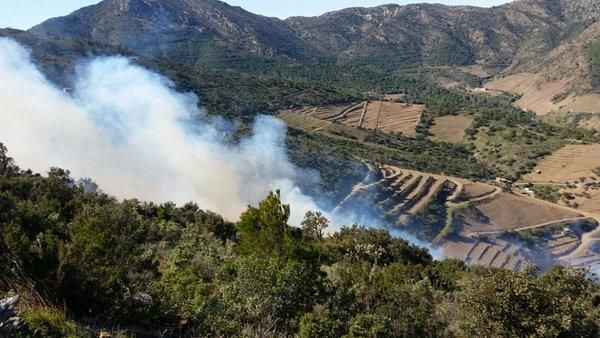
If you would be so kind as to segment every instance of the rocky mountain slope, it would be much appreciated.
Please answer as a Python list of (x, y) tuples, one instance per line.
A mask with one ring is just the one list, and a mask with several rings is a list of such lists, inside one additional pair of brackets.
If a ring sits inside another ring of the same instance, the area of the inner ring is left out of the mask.
[[(216, 0), (106, 0), (96, 5), (83, 8), (66, 17), (51, 19), (31, 29), (31, 32), (40, 35), (50, 35), (64, 37), (79, 37), (99, 42), (123, 46), (141, 53), (181, 60), (192, 63), (203, 55), (226, 51), (254, 55), (258, 57), (268, 57), (276, 55), (282, 55), (299, 58), (311, 58), (314, 54), (306, 49), (307, 45), (302, 41), (280, 20), (253, 14), (238, 7), (233, 7)], [(226, 58), (227, 54), (216, 56)]]
[[(517, 103), (521, 109), (534, 111), (540, 115), (553, 111), (597, 112), (600, 90), (597, 67), (587, 52), (592, 44), (600, 39), (600, 2), (593, 0), (520, 0), (502, 6), (487, 8), (430, 4), (386, 5), (370, 8), (350, 8), (313, 17), (294, 17), (284, 20), (257, 15), (216, 0), (105, 0), (98, 4), (81, 9), (65, 17), (51, 19), (31, 29), (30, 33), (44, 37), (79, 38), (106, 45), (118, 46), (136, 54), (165, 59), (190, 67), (236, 69), (251, 73), (273, 73), (302, 80), (307, 76), (307, 71), (290, 71), (288, 65), (304, 67), (341, 67), (342, 72), (371, 77), (365, 69), (382, 73), (403, 73), (408, 69), (447, 67), (457, 70), (459, 66), (477, 65), (480, 73), (497, 79), (509, 75), (518, 75), (488, 86), (492, 89), (511, 92), (524, 98)], [(444, 85), (444, 75), (436, 74), (433, 82)]]
[(253, 14), (216, 0), (106, 0), (97, 5), (84, 8), (66, 17), (51, 19), (31, 29), (36, 34), (86, 38), (95, 41), (123, 46), (140, 52), (183, 59), (192, 63), (202, 56), (225, 58), (232, 57), (225, 52), (231, 52), (260, 57), (282, 57), (305, 61), (326, 57), (337, 60), (361, 60), (384, 59), (395, 65), (416, 64), (448, 65), (473, 63), (477, 60), (482, 60), (492, 67), (517, 67), (551, 51), (567, 39), (574, 37), (598, 20), (600, 16), (600, 4), (591, 0), (523, 0), (493, 8), (483, 8), (463, 6), (455, 7), (428, 4), (400, 5), (387, 5), (371, 8), (350, 8), (316, 17), (294, 17), (284, 21)]

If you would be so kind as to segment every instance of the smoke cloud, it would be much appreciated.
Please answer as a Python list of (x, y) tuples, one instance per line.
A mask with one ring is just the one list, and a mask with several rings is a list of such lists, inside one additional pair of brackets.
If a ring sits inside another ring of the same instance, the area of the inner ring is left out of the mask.
[[(295, 182), (316, 181), (313, 173), (296, 167), (290, 162), (285, 149), (286, 126), (281, 120), (261, 115), (255, 119), (250, 135), (234, 143), (228, 141), (235, 128), (221, 118), (208, 123), (205, 113), (199, 109), (196, 95), (178, 93), (170, 80), (133, 64), (124, 57), (99, 57), (79, 67), (73, 89), (68, 93), (49, 82), (33, 63), (29, 51), (12, 40), (0, 37), (0, 141), (4, 143), (19, 166), (44, 173), (51, 167), (67, 168), (75, 178), (91, 177), (103, 191), (120, 198), (136, 198), (147, 201), (184, 203), (193, 201), (203, 208), (217, 212), (235, 221), (248, 205), (255, 205), (274, 189), (280, 189), (283, 201), (291, 206), (290, 224), (299, 225), (306, 211), (319, 209), (314, 200), (302, 192)], [(332, 222), (334, 230), (341, 225), (359, 223), (384, 228), (372, 214), (372, 206), (364, 205), (352, 212), (324, 213)], [(437, 258), (443, 257), (439, 251), (403, 232), (395, 231), (395, 235), (425, 247)], [(86, 180), (86, 187), (97, 188), (93, 182)]]
[(273, 189), (281, 188), (282, 199), (292, 207), (292, 224), (298, 224), (306, 211), (318, 209), (312, 199), (304, 193), (293, 183), (307, 174), (290, 163), (284, 147), (286, 128), (282, 121), (262, 115), (255, 120), (251, 134), (234, 145), (224, 139), (228, 132), (219, 127), (228, 123), (200, 123), (205, 115), (198, 107), (198, 100), (194, 95), (177, 93), (171, 81), (133, 64), (123, 57), (102, 57), (80, 66), (71, 96), (51, 84), (33, 64), (28, 51), (12, 40), (0, 38), (0, 138), (20, 166), (44, 173), (51, 167), (68, 168), (74, 177), (92, 177), (103, 190), (120, 198), (136, 198), (158, 202), (171, 201), (179, 204), (194, 201), (204, 208), (216, 211), (234, 221), (248, 205), (255, 205)]

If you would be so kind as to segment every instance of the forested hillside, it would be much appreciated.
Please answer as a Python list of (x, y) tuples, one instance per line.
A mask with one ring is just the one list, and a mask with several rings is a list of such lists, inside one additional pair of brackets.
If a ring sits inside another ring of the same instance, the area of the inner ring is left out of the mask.
[[(387, 5), (371, 8), (350, 8), (314, 17), (294, 17), (284, 20), (260, 16), (216, 0), (171, 0), (167, 1), (107, 0), (95, 5), (81, 9), (65, 17), (51, 19), (29, 30), (36, 38), (79, 39), (94, 44), (115, 46), (123, 53), (147, 59), (154, 70), (171, 75), (183, 89), (196, 91), (202, 103), (211, 112), (240, 116), (265, 111), (273, 112), (294, 105), (334, 103), (381, 94), (404, 92), (414, 87), (415, 81), (461, 89), (477, 87), (490, 79), (516, 74), (532, 74), (524, 84), (529, 87), (522, 91), (503, 85), (499, 89), (519, 95), (532, 95), (531, 101), (519, 107), (546, 114), (548, 110), (583, 112), (596, 111), (597, 96), (584, 97), (598, 92), (594, 76), (595, 63), (588, 50), (598, 38), (600, 9), (594, 0), (522, 0), (492, 8), (419, 4), (403, 6)], [(552, 95), (534, 93), (547, 87), (556, 88)], [(582, 103), (577, 101), (581, 95), (587, 103)], [(571, 100), (558, 103), (573, 94)], [(474, 74), (468, 67), (479, 69)], [(562, 81), (558, 87), (552, 81)], [(535, 106), (543, 101), (544, 107)]]
[(6, 296), (18, 295), (14, 317), (0, 326), (0, 332), (7, 335), (60, 336), (282, 336), (297, 335), (303, 337), (376, 336), (551, 336), (592, 337), (598, 335), (600, 326), (599, 289), (582, 272), (558, 267), (538, 277), (534, 268), (521, 272), (466, 267), (461, 261), (436, 261), (426, 252), (382, 230), (354, 226), (327, 230), (328, 220), (318, 213), (308, 213), (299, 229), (288, 225), (289, 207), (283, 204), (277, 192), (270, 194), (257, 207), (249, 207), (235, 224), (209, 211), (201, 210), (193, 203), (180, 206), (130, 200), (121, 202), (96, 190), (90, 181), (75, 182), (66, 170), (55, 168), (43, 176), (18, 168), (8, 156), (6, 148), (0, 144), (0, 285)]

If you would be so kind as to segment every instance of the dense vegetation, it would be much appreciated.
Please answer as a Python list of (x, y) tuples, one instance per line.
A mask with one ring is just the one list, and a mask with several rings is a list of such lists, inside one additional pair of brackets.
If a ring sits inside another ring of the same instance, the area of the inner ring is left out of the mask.
[(586, 49), (586, 52), (589, 63), (589, 72), (590, 82), (593, 88), (600, 91), (600, 41), (594, 41), (589, 44)]
[[(317, 152), (313, 153), (311, 149), (320, 149), (331, 152), (348, 159), (358, 158), (374, 164), (380, 164), (395, 165), (403, 168), (467, 178), (478, 180), (486, 180), (494, 177), (494, 172), (476, 159), (464, 146), (435, 142), (425, 139), (412, 139), (399, 135), (383, 134), (368, 132), (364, 141), (354, 139), (347, 135), (331, 135), (319, 133), (305, 133), (294, 129), (289, 132), (292, 157), (297, 162), (305, 163), (309, 167), (320, 169), (320, 165), (326, 164), (317, 160), (320, 156)], [(298, 154), (300, 150), (304, 155)], [(303, 160), (302, 156), (307, 156)], [(344, 179), (343, 175), (340, 179)]]
[(17, 292), (21, 297), (19, 315), (24, 323), (20, 333), (42, 336), (92, 336), (103, 330), (119, 335), (200, 336), (204, 335), (249, 336), (297, 335), (303, 337), (374, 336), (561, 336), (584, 337), (596, 336), (600, 327), (598, 288), (580, 271), (556, 268), (539, 277), (532, 273), (468, 268), (458, 261), (434, 261), (426, 251), (390, 235), (387, 231), (354, 226), (343, 228), (325, 237), (323, 232), (329, 222), (319, 213), (308, 213), (299, 229), (288, 225), (289, 207), (281, 203), (278, 193), (272, 193), (256, 207), (249, 207), (235, 224), (192, 203), (178, 207), (170, 203), (158, 205), (134, 200), (119, 201), (100, 192), (85, 193), (82, 185), (75, 182), (65, 170), (54, 168), (44, 177), (16, 167), (2, 145), (0, 154), (0, 291), (5, 295)]
[(560, 196), (559, 192), (560, 186), (541, 185), (537, 185), (531, 184), (529, 187), (535, 195), (535, 197), (541, 199), (555, 203), (559, 200)]

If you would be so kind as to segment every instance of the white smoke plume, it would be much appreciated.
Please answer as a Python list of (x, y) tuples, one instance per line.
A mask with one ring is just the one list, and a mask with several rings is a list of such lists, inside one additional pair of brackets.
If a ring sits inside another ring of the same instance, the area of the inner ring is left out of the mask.
[(292, 207), (291, 224), (298, 224), (306, 211), (318, 209), (310, 197), (303, 194), (294, 182), (304, 174), (290, 162), (285, 151), (286, 126), (279, 120), (265, 116), (256, 118), (251, 135), (232, 145), (222, 140), (223, 133), (214, 123), (198, 123), (204, 114), (198, 107), (197, 99), (194, 95), (177, 93), (169, 80), (133, 64), (123, 57), (109, 57), (97, 58), (80, 68), (72, 95), (66, 94), (49, 82), (33, 64), (28, 51), (12, 40), (0, 38), (0, 141), (6, 144), (11, 155), (20, 166), (44, 173), (51, 167), (69, 168), (73, 177), (91, 177), (98, 183), (101, 189), (120, 198), (136, 198), (158, 202), (171, 201), (181, 204), (192, 200), (204, 208), (215, 211), (234, 221), (248, 205), (255, 205), (273, 189), (281, 188), (282, 199)]
[[(287, 156), (285, 146), (286, 126), (281, 120), (261, 115), (255, 120), (251, 135), (234, 144), (226, 142), (227, 134), (218, 126), (227, 125), (227, 121), (206, 122), (195, 95), (178, 93), (170, 80), (133, 64), (124, 57), (99, 57), (79, 67), (72, 93), (65, 93), (47, 80), (32, 62), (29, 51), (11, 39), (0, 38), (0, 138), (20, 167), (43, 173), (54, 167), (68, 169), (75, 178), (91, 177), (103, 191), (120, 198), (136, 198), (147, 201), (184, 203), (193, 201), (203, 208), (217, 212), (234, 222), (248, 205), (255, 205), (274, 189), (280, 189), (283, 201), (291, 206), (290, 224), (299, 225), (306, 211), (319, 209), (311, 197), (304, 194), (295, 183), (301, 180), (316, 180), (310, 173), (294, 166)], [(370, 213), (369, 206), (354, 213), (330, 214), (323, 212), (333, 223), (330, 233), (343, 224), (361, 223), (385, 229)], [(428, 248), (434, 257), (441, 258), (441, 254), (429, 245), (397, 230), (395, 235)]]

